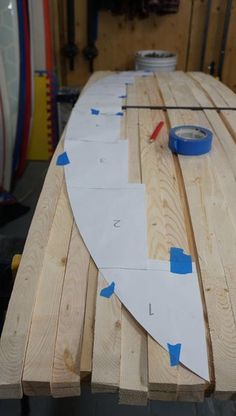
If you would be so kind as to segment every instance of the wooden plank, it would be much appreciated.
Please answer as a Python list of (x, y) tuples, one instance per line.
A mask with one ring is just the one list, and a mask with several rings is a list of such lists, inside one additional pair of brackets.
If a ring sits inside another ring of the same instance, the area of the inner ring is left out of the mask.
[[(146, 336), (144, 331), (141, 332), (133, 318), (127, 316), (127, 311), (122, 309), (121, 308), (121, 303), (117, 300), (117, 305), (120, 305), (120, 312), (122, 317), (121, 336), (121, 342), (122, 354), (120, 351), (117, 360), (120, 359), (120, 377), (119, 381), (120, 393), (120, 401), (122, 402), (134, 404), (136, 400), (139, 405), (141, 402), (146, 403), (147, 399), (147, 384), (145, 385), (147, 369), (145, 374), (144, 371), (145, 366), (140, 369), (140, 362), (146, 359), (144, 348)], [(97, 364), (99, 365), (100, 361), (96, 360), (97, 355), (101, 353), (101, 348), (98, 352), (96, 349), (96, 345), (94, 342), (93, 363), (93, 372), (92, 381), (93, 391), (103, 392), (109, 389), (107, 380), (104, 381), (103, 374), (100, 374), (100, 380), (98, 379), (99, 375), (99, 368), (95, 368)], [(99, 328), (107, 313), (106, 309), (102, 310), (102, 305), (100, 308), (100, 316), (96, 312), (95, 331), (97, 327)], [(137, 170), (135, 161), (131, 164), (132, 168), (130, 171), (133, 178)], [(121, 132), (121, 137), (125, 137), (125, 123), (126, 117), (124, 117)], [(106, 332), (105, 337), (110, 335), (110, 327), (106, 326), (102, 332)], [(131, 392), (135, 384), (136, 393)], [(131, 138), (131, 145), (134, 146), (134, 142)], [(94, 374), (98, 376), (95, 382)], [(135, 367), (136, 362), (136, 372), (132, 371)], [(99, 306), (104, 304), (99, 302)], [(105, 356), (107, 354), (104, 349)], [(105, 361), (108, 357), (104, 357)], [(119, 314), (116, 318), (119, 319)], [(134, 126), (132, 123), (132, 129)], [(100, 292), (98, 291), (98, 297)]]
[[(129, 183), (141, 183), (141, 177), (140, 154), (140, 146), (138, 134), (138, 111), (126, 110), (126, 136), (128, 140), (129, 165)], [(127, 86), (127, 105), (136, 104), (136, 96), (134, 86)]]
[[(200, 83), (206, 93), (214, 104), (219, 107), (222, 106), (229, 106), (236, 107), (236, 98), (234, 93), (221, 83), (216, 80), (212, 77), (208, 76), (203, 78), (201, 73), (192, 73), (191, 75), (194, 79)], [(234, 140), (236, 141), (236, 124), (235, 111), (227, 110), (221, 110), (220, 114)], [(233, 151), (233, 156), (235, 153)]]
[[(230, 302), (229, 309), (232, 308), (235, 321), (236, 318), (235, 285), (236, 270), (235, 253), (235, 236), (236, 226), (235, 217), (236, 203), (235, 180), (235, 164), (229, 162), (235, 153), (235, 144), (219, 115), (215, 112), (207, 111), (206, 109), (205, 113), (210, 123), (210, 128), (215, 131), (213, 152), (214, 158), (214, 170), (220, 185), (222, 194), (217, 196), (217, 200), (220, 200), (223, 211), (215, 210), (216, 220), (216, 234), (221, 247), (224, 268), (227, 281), (227, 286), (224, 290), (228, 293), (226, 300), (223, 289), (214, 289), (213, 294), (209, 293), (208, 295), (212, 301), (213, 296), (220, 298), (225, 304)], [(217, 392), (217, 397), (224, 398), (234, 397), (233, 388), (230, 381), (231, 390), (225, 391), (225, 387), (220, 385), (221, 379), (216, 386)], [(199, 83), (197, 85), (190, 81), (191, 89), (199, 103), (202, 105), (202, 91)], [(205, 97), (204, 102), (208, 102), (209, 98)], [(222, 176), (222, 166), (224, 166), (224, 173)], [(230, 147), (230, 152), (226, 150)], [(227, 206), (225, 202), (227, 200)], [(210, 287), (208, 292), (210, 292)]]
[(58, 146), (53, 158), (45, 180), (43, 189), (40, 196), (30, 228), (26, 242), (9, 304), (4, 326), (1, 337), (0, 344), (0, 398), (18, 398), (22, 397), (22, 388), (21, 381), (25, 356), (33, 310), (38, 286), (39, 278), (43, 263), (44, 256), (57, 204), (59, 192), (62, 184), (63, 176), (63, 170), (56, 165), (56, 158), (62, 151), (62, 140)]
[[(227, 159), (226, 167), (227, 169), (229, 164), (235, 176), (236, 174), (236, 163), (235, 144), (230, 133), (228, 128), (229, 126), (225, 117), (218, 113), (211, 110), (205, 110), (204, 112), (209, 122), (217, 137), (217, 145), (220, 152), (218, 141), (220, 142), (221, 146), (224, 150), (224, 155)], [(196, 73), (189, 73), (189, 77), (186, 82), (191, 86), (191, 90), (199, 104), (206, 106), (208, 105), (212, 105), (216, 103), (214, 99), (212, 100), (205, 92), (204, 85), (205, 85), (203, 81), (198, 80), (198, 77)], [(192, 78), (195, 82), (191, 82)], [(221, 83), (217, 83), (217, 84), (221, 85)], [(216, 156), (219, 154), (217, 152)], [(219, 88), (216, 89), (219, 90)]]
[(67, 260), (67, 264), (63, 289), (58, 321), (58, 326), (54, 357), (51, 387), (52, 397), (67, 397), (76, 396), (80, 394), (80, 364), (82, 341), (86, 295), (88, 271), (89, 265), (89, 260), (90, 256), (78, 231), (74, 221)]
[[(212, 171), (217, 182), (218, 186), (214, 188), (215, 197), (221, 201), (220, 205), (216, 201), (214, 205), (214, 213), (216, 217), (216, 230), (215, 232), (218, 239), (218, 243), (221, 242), (221, 248), (222, 262), (229, 287), (234, 287), (235, 283), (235, 278), (236, 262), (234, 253), (235, 241), (235, 233), (229, 230), (236, 230), (236, 221), (235, 217), (236, 207), (236, 198), (235, 183), (236, 167), (234, 162), (236, 162), (235, 155), (236, 151), (235, 143), (226, 128), (222, 120), (216, 111), (206, 110), (204, 115), (201, 111), (198, 115), (198, 122), (214, 131), (214, 138), (213, 147), (211, 153), (211, 158), (213, 161)], [(182, 82), (185, 86), (185, 91), (187, 85), (191, 88), (192, 96), (188, 93), (188, 103), (197, 104), (209, 103), (210, 99), (202, 93), (201, 87), (196, 84), (183, 74), (178, 74), (178, 85)], [(229, 214), (225, 216), (221, 213), (222, 209)], [(224, 173), (222, 176), (222, 166), (224, 166)]]
[[(142, 182), (145, 183), (148, 205), (148, 212), (147, 216), (148, 220), (148, 254), (150, 258), (168, 259), (168, 244), (166, 234), (164, 210), (162, 197), (160, 192), (161, 188), (161, 180), (159, 172), (159, 167), (157, 161), (161, 162), (161, 153), (155, 152), (156, 143), (160, 143), (160, 136), (163, 136), (163, 129), (166, 135), (166, 128), (162, 129), (157, 142), (149, 145), (149, 139), (154, 127), (154, 122), (151, 117), (151, 110), (139, 110), (139, 125), (140, 145), (142, 176)], [(163, 390), (169, 391), (165, 396), (165, 400), (174, 400), (176, 396), (177, 376), (177, 367), (171, 367), (169, 361), (169, 354), (158, 343), (154, 341), (152, 337), (148, 336), (148, 365), (149, 391), (161, 391), (160, 400), (163, 396)], [(143, 78), (137, 81), (137, 104), (148, 104), (149, 101)], [(163, 115), (156, 114), (159, 116), (159, 120), (163, 119)]]
[[(113, 294), (111, 301), (111, 305), (109, 308), (109, 300), (107, 305), (103, 298), (100, 297), (101, 285), (106, 286), (106, 281), (101, 274), (100, 278), (100, 282), (98, 278), (98, 284), (96, 296), (96, 311), (94, 327), (94, 340), (93, 347), (92, 370), (92, 376), (91, 383), (93, 392), (110, 392), (118, 390), (120, 377), (121, 338), (121, 303), (117, 297)], [(124, 118), (122, 118), (121, 127), (121, 137), (124, 130)], [(111, 342), (112, 336), (114, 336), (115, 348), (112, 344), (108, 347), (109, 342)], [(98, 79), (110, 74), (101, 72)], [(110, 313), (110, 307), (112, 310), (112, 314), (109, 319), (106, 315)], [(102, 369), (103, 364), (106, 366), (106, 370)], [(106, 349), (104, 346), (106, 341)]]
[(121, 338), (122, 342), (121, 347), (120, 383), (119, 404), (140, 405), (147, 405), (147, 339), (145, 331), (139, 325), (126, 309), (122, 305), (122, 315)]
[[(57, 155), (63, 152), (63, 138), (62, 138), (53, 156), (35, 212), (28, 235), (20, 265), (15, 282), (0, 342), (0, 398), (21, 398), (23, 393), (21, 381), (25, 356), (33, 310), (35, 302), (39, 279), (43, 264), (44, 256), (50, 233), (51, 228), (57, 205), (63, 178), (63, 168), (56, 166)], [(91, 77), (91, 83), (104, 76), (104, 73), (99, 73)], [(27, 304), (25, 300), (25, 293), (27, 293)]]
[[(92, 370), (92, 360), (94, 337), (94, 329), (95, 311), (97, 288), (97, 279), (98, 271), (96, 266), (92, 258), (90, 256), (90, 261), (88, 275), (88, 281), (86, 299), (86, 304), (84, 324), (83, 336), (81, 357), (80, 372), (81, 379), (90, 379), (91, 374)], [(90, 78), (88, 82), (82, 92), (83, 95), (87, 88), (100, 79), (104, 78), (105, 76), (109, 75), (109, 72), (100, 71), (93, 74)]]
[(120, 365), (121, 343), (121, 303), (115, 295), (108, 299), (100, 296), (100, 293), (103, 288), (107, 286), (107, 283), (101, 274), (98, 278), (98, 284), (96, 304), (96, 312), (95, 323), (94, 340), (93, 357), (92, 378), (91, 382), (92, 386), (92, 392), (114, 392), (118, 390), (120, 379)]
[[(214, 174), (214, 159), (212, 155), (208, 155), (198, 158), (189, 158), (179, 157), (180, 164), (184, 181), (198, 253), (199, 261), (202, 273), (202, 281), (207, 308), (212, 346), (216, 384), (215, 389), (219, 396), (227, 397), (231, 397), (234, 390), (235, 376), (235, 359), (236, 349), (235, 322), (232, 310), (228, 285), (224, 265), (225, 260), (221, 253), (222, 247), (222, 242), (219, 238), (220, 221), (224, 221), (225, 214), (221, 210), (223, 201), (217, 179)], [(183, 84), (178, 79), (178, 73), (174, 76), (162, 76), (158, 77), (161, 90), (163, 83), (169, 83), (172, 92), (177, 104), (179, 104), (183, 98)], [(199, 114), (188, 111), (184, 111), (182, 116), (186, 116), (185, 123), (199, 124)], [(192, 95), (187, 93), (187, 87), (185, 84), (185, 100), (192, 103)], [(215, 308), (213, 309), (213, 298), (215, 301)], [(231, 371), (224, 370), (231, 367)], [(230, 352), (227, 346), (230, 345)], [(221, 342), (224, 338), (225, 343)]]
[(25, 395), (50, 395), (51, 391), (50, 386), (52, 376), (53, 360), (57, 330), (58, 316), (64, 280), (66, 262), (71, 235), (73, 220), (65, 187), (63, 183), (48, 243), (46, 248), (34, 310), (31, 325), (29, 339), (26, 354), (23, 377), (23, 386)]
[[(142, 405), (146, 405), (147, 401), (147, 338), (146, 333), (124, 307), (122, 306), (121, 346), (120, 380), (119, 397), (119, 404)], [(131, 110), (126, 111), (126, 137), (128, 138), (129, 154), (129, 182), (141, 183), (140, 158), (138, 132), (138, 113)], [(134, 86), (128, 86), (127, 91), (127, 103), (129, 104), (133, 101), (135, 94)]]
[[(139, 110), (141, 134), (142, 139), (141, 144), (141, 155), (143, 176), (143, 180), (146, 185), (148, 196), (148, 219), (153, 218), (148, 225), (152, 225), (148, 230), (148, 234), (149, 248), (152, 247), (149, 253), (149, 258), (169, 259), (169, 250), (171, 246), (183, 247), (186, 252), (190, 251), (182, 203), (179, 194), (179, 186), (175, 163), (172, 154), (167, 147), (168, 139), (167, 123), (162, 111)], [(179, 386), (189, 384), (189, 400), (192, 396), (190, 392), (198, 390), (202, 401), (203, 400), (205, 384), (203, 380), (193, 374), (182, 366), (171, 368), (169, 364), (169, 357), (167, 352), (165, 351), (166, 358), (164, 367), (162, 363), (163, 373), (162, 375), (159, 368), (160, 382), (155, 381), (150, 385), (151, 390), (162, 389), (169, 390), (171, 399), (186, 400), (187, 395), (187, 391), (182, 395), (172, 394), (176, 391), (177, 385), (177, 376)], [(139, 80), (139, 103), (149, 104), (161, 104), (160, 98), (155, 92), (157, 87), (153, 78)], [(154, 144), (149, 145), (149, 138), (154, 128), (160, 120), (165, 120), (165, 125)], [(149, 379), (152, 375), (157, 379), (156, 370), (153, 374), (153, 366), (150, 362)], [(157, 356), (154, 352), (155, 345), (150, 337), (150, 347), (153, 353)], [(153, 245), (154, 240), (163, 245), (162, 247)], [(163, 376), (166, 377), (166, 383), (163, 383)], [(164, 398), (168, 398), (166, 391)], [(189, 235), (189, 240), (193, 237)], [(163, 391), (160, 396), (163, 397)]]
[[(221, 82), (216, 78), (208, 75), (205, 75), (204, 80), (203, 78), (204, 83), (205, 83), (215, 88), (214, 93), (212, 90), (213, 98), (211, 94), (210, 95), (214, 102), (215, 98), (213, 97), (217, 97), (217, 94), (220, 95), (226, 104), (230, 106), (236, 106), (236, 97), (234, 92), (226, 85)], [(200, 76), (200, 73), (193, 73), (193, 75)]]
[[(221, 190), (224, 194), (231, 213), (231, 219), (236, 228), (235, 212), (236, 208), (235, 181), (236, 171), (236, 147), (233, 139), (219, 114), (215, 111), (205, 110), (204, 112), (208, 122), (207, 127), (214, 131), (214, 144), (213, 148), (215, 175), (217, 175), (218, 180), (221, 185)], [(211, 103), (210, 98), (207, 97), (202, 90), (202, 85), (194, 83), (190, 78), (185, 77), (186, 83), (190, 86), (195, 98), (200, 105), (206, 105), (203, 103)], [(224, 175), (221, 174), (221, 169), (224, 165)]]
[[(51, 387), (52, 393), (54, 397), (61, 397), (78, 395), (80, 391), (80, 380), (79, 367), (83, 377), (91, 373), (92, 364), (93, 326), (95, 307), (95, 298), (97, 283), (97, 270), (92, 258), (89, 265), (89, 254), (74, 223), (68, 256), (67, 271), (65, 278), (58, 328), (57, 339), (55, 350), (54, 365)], [(74, 304), (70, 305), (69, 313), (67, 307), (67, 296), (70, 296), (72, 284), (74, 287)], [(107, 75), (104, 73), (96, 73), (91, 78), (86, 88), (93, 83)], [(88, 281), (87, 300), (86, 298), (87, 280), (87, 272), (88, 274)], [(74, 332), (74, 327), (78, 328), (76, 334)], [(85, 305), (85, 298), (86, 302), (86, 311), (84, 311)], [(77, 271), (80, 270), (79, 277)], [(84, 328), (83, 337), (82, 334)], [(83, 339), (83, 345), (81, 344)]]
[(92, 368), (93, 341), (94, 331), (95, 309), (96, 302), (97, 284), (97, 279), (98, 271), (94, 261), (90, 257), (90, 261), (88, 273), (88, 280), (86, 300), (86, 306), (84, 322), (83, 336), (81, 358), (80, 375), (83, 379), (91, 376)]

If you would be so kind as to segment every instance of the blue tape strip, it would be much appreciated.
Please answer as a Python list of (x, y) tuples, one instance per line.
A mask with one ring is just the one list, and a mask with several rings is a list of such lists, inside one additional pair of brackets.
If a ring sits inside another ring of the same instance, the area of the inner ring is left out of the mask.
[(103, 288), (100, 292), (100, 296), (104, 297), (109, 298), (113, 295), (115, 287), (115, 283), (113, 282), (107, 287)]
[(127, 95), (121, 95), (117, 98), (123, 99), (127, 98)]
[(189, 255), (185, 254), (183, 249), (179, 248), (171, 247), (170, 252), (170, 270), (172, 273), (183, 274), (192, 273), (192, 259), (191, 255)]
[(181, 126), (178, 126), (170, 129), (169, 134), (169, 147), (173, 153), (174, 153), (192, 156), (201, 155), (207, 153), (211, 150), (212, 142), (212, 138), (213, 136), (211, 131), (205, 128), (199, 126), (189, 125), (185, 125)]
[(171, 366), (175, 366), (179, 364), (180, 359), (181, 345), (180, 343), (174, 345), (167, 343), (169, 354), (170, 360), (170, 364)]
[(119, 116), (123, 116), (124, 113), (122, 112), (117, 112), (116, 115)]
[(66, 165), (70, 163), (70, 161), (66, 152), (65, 152), (61, 154), (57, 157), (57, 160), (56, 165), (61, 166), (62, 166)]
[(92, 115), (99, 115), (100, 111), (100, 110), (94, 108), (90, 108), (92, 109), (90, 110)]

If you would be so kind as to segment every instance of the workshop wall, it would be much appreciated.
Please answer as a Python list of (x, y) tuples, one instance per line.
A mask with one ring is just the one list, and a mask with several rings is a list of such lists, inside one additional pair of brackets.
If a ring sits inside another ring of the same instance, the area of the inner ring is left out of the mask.
[[(124, 16), (115, 16), (107, 11), (99, 11), (98, 39), (96, 43), (98, 50), (98, 55), (94, 62), (94, 70), (125, 70), (134, 68), (134, 55), (136, 51), (143, 49), (165, 49), (177, 52), (178, 56), (178, 70), (203, 70), (207, 73), (212, 62), (216, 73), (218, 69), (224, 24), (227, 0), (212, 0), (207, 29), (206, 24), (208, 13), (208, 0), (180, 0), (179, 12), (175, 14), (169, 14), (161, 16), (152, 15), (146, 19), (137, 19), (129, 20)], [(90, 76), (89, 65), (83, 54), (83, 50), (87, 41), (87, 0), (75, 1), (76, 43), (80, 51), (75, 59), (75, 68), (71, 72), (67, 61), (62, 52), (62, 48), (66, 43), (66, 0), (53, 0), (57, 2), (57, 12), (59, 16), (59, 37), (57, 41), (57, 51), (60, 51), (60, 57), (57, 61), (60, 68), (62, 83), (66, 85), (84, 85)], [(236, 0), (233, 0), (232, 12), (230, 19), (223, 73), (223, 81), (232, 88), (236, 89), (236, 77), (233, 64), (235, 58), (236, 41), (233, 31), (236, 21)]]
[(229, 28), (226, 46), (225, 53), (225, 60), (224, 62), (222, 78), (228, 86), (229, 85), (236, 93), (236, 36), (235, 32), (236, 20), (236, 0), (233, 0), (233, 3), (231, 12), (231, 16), (229, 24)]

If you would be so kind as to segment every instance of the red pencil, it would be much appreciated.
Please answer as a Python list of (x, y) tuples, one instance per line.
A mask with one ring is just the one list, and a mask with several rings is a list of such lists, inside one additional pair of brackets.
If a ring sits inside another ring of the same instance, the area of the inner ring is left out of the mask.
[(153, 132), (150, 138), (150, 142), (151, 142), (155, 141), (160, 131), (164, 124), (164, 122), (162, 121), (160, 121)]

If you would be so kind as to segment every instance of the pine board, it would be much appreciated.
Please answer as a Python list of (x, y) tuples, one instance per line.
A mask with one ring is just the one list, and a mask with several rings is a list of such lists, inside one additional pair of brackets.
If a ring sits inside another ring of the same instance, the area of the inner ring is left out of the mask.
[(72, 230), (73, 218), (68, 205), (69, 203), (67, 196), (65, 182), (62, 186), (57, 208), (54, 218), (50, 235), (43, 263), (31, 325), (24, 367), (23, 380), (24, 393), (27, 395), (51, 395), (51, 390), (50, 386), (52, 376), (54, 351), (56, 340), (58, 322), (61, 298), (65, 273), (68, 250)]
[[(220, 187), (219, 179), (222, 175), (217, 164), (217, 158), (213, 156), (217, 151), (215, 146), (210, 154), (200, 158), (187, 158), (183, 156), (179, 157), (194, 233), (197, 248), (207, 312), (214, 366), (215, 382), (215, 394), (219, 397), (232, 397), (234, 389), (235, 371), (235, 357), (234, 353), (235, 343), (235, 320), (232, 308), (232, 299), (230, 293), (229, 281), (235, 272), (233, 251), (235, 246), (235, 228), (229, 215), (225, 215), (228, 209), (228, 205), (223, 193), (224, 187)], [(175, 104), (196, 105), (196, 101), (187, 86), (182, 73), (158, 77), (160, 84), (169, 85)], [(193, 112), (189, 110), (182, 110), (183, 124), (195, 124), (208, 126), (205, 115), (200, 112)], [(230, 191), (235, 194), (235, 185)], [(213, 314), (213, 298), (215, 302)], [(230, 352), (227, 345), (231, 345)]]
[(80, 362), (82, 343), (83, 330), (87, 284), (90, 256), (78, 231), (76, 224), (74, 222), (72, 230), (72, 234), (67, 259), (68, 266), (66, 270), (60, 308), (58, 320), (57, 336), (55, 346), (51, 387), (53, 397), (60, 397), (62, 391), (62, 396), (65, 397), (65, 391), (69, 397), (80, 395)]
[[(135, 320), (123, 306), (122, 309), (121, 342), (120, 384), (119, 389), (119, 404), (133, 404), (146, 405), (148, 397), (148, 386), (147, 345), (147, 333), (138, 324)], [(137, 138), (139, 134), (138, 129), (138, 114), (128, 110), (126, 114), (126, 136), (128, 140), (129, 152), (129, 182), (141, 183), (141, 173), (139, 145)], [(134, 86), (128, 86), (127, 91), (127, 104), (131, 103), (135, 94), (135, 90)]]
[(103, 288), (107, 286), (107, 283), (101, 274), (99, 274), (98, 281), (96, 304), (96, 311), (94, 335), (93, 362), (91, 383), (92, 383), (92, 392), (113, 392), (118, 391), (120, 375), (120, 362), (121, 340), (121, 304), (117, 297), (113, 296), (109, 299), (100, 296), (100, 293)]
[[(194, 259), (194, 253), (190, 251), (188, 241), (193, 237), (187, 234), (184, 214), (186, 211), (184, 208), (184, 202), (180, 198), (178, 178), (177, 171), (178, 167), (173, 156), (167, 147), (168, 137), (167, 120), (163, 112), (159, 111), (143, 110), (139, 110), (139, 119), (141, 142), (142, 177), (145, 184), (148, 197), (148, 230), (149, 258), (160, 258), (168, 261), (170, 247), (183, 247), (186, 252), (190, 252)], [(190, 392), (198, 390), (202, 400), (204, 396), (204, 381), (181, 366), (177, 367), (170, 367), (168, 353), (149, 337), (149, 352), (148, 356), (149, 362), (149, 386), (152, 392), (159, 389), (164, 380), (167, 380), (167, 390), (170, 394), (166, 393), (165, 398), (169, 400), (174, 399), (181, 399), (181, 389), (185, 388), (187, 393), (186, 383), (188, 384)], [(151, 105), (158, 101), (161, 105), (161, 97), (158, 97), (156, 92), (154, 97), (152, 92), (156, 90), (154, 79), (150, 78), (140, 78), (138, 81), (138, 104)], [(156, 125), (160, 120), (164, 121), (165, 125), (160, 133), (157, 142), (149, 144), (149, 138)], [(155, 369), (155, 365), (159, 354), (162, 365)], [(163, 392), (161, 392), (160, 399), (163, 399)], [(154, 353), (154, 359), (151, 358)]]
[[(63, 182), (63, 170), (55, 165), (56, 156), (63, 150), (61, 141), (52, 161), (31, 227), (9, 306), (5, 324), (0, 342), (0, 398), (18, 398), (22, 396), (22, 378), (25, 393), (31, 395), (50, 395), (62, 397), (79, 395), (81, 379), (91, 380), (93, 392), (119, 392), (119, 402), (124, 404), (145, 405), (148, 400), (166, 400), (201, 401), (206, 394), (214, 393), (218, 399), (236, 398), (236, 303), (235, 299), (236, 281), (236, 262), (235, 258), (236, 238), (236, 191), (235, 187), (236, 163), (235, 141), (236, 133), (235, 112), (228, 110), (218, 112), (209, 110), (195, 112), (188, 110), (144, 110), (128, 109), (124, 118), (123, 128), (129, 141), (129, 182), (145, 183), (148, 200), (148, 249), (150, 258), (169, 259), (169, 246), (179, 246), (190, 252), (197, 265), (206, 321), (206, 334), (209, 346), (210, 385), (182, 366), (170, 367), (168, 354), (139, 326), (115, 296), (108, 301), (100, 296), (100, 290), (106, 283), (101, 277), (97, 278), (97, 270), (85, 247), (73, 220)], [(171, 74), (161, 74), (138, 79), (134, 86), (128, 86), (128, 104), (208, 105), (235, 106), (236, 96), (224, 85), (204, 74), (175, 72)], [(169, 127), (178, 124), (189, 124), (195, 123), (211, 128), (214, 134), (213, 149), (209, 155), (197, 158), (175, 157), (167, 147)], [(155, 126), (161, 119), (165, 124), (155, 143), (149, 144), (149, 138)], [(102, 72), (94, 74), (90, 83), (107, 74)]]
[[(23, 392), (21, 383), (25, 356), (33, 311), (40, 275), (42, 269), (44, 257), (60, 192), (63, 178), (63, 171), (57, 168), (55, 162), (57, 157), (61, 152), (63, 148), (63, 140), (62, 138), (55, 153), (49, 170), (45, 180), (44, 186), (37, 205), (34, 217), (31, 224), (20, 265), (16, 278), (8, 309), (4, 327), (1, 335), (0, 346), (0, 398), (22, 397)], [(27, 303), (25, 296), (27, 292)]]

